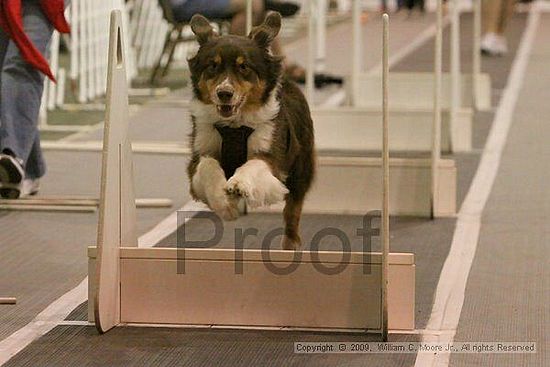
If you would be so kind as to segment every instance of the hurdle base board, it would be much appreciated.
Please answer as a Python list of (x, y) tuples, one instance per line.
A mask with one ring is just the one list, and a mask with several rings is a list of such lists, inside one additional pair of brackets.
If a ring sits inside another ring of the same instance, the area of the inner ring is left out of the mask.
[[(393, 72), (389, 73), (388, 87), (390, 96), (389, 101), (390, 110), (394, 108), (433, 108), (434, 88), (434, 74), (430, 72)], [(378, 107), (382, 104), (381, 97), (382, 80), (380, 76), (362, 73), (358, 77), (356, 107)], [(480, 73), (477, 80), (477, 87), (478, 99), (475, 107), (481, 111), (487, 111), (491, 109), (492, 105), (491, 97), (492, 95), (490, 74)], [(461, 108), (474, 108), (473, 83), (473, 74), (461, 74), (460, 80), (461, 84)], [(451, 73), (442, 73), (441, 88), (441, 107), (447, 110), (451, 108)], [(345, 82), (347, 95), (351, 95), (349, 79), (349, 75)]]
[[(305, 198), (303, 213), (364, 215), (369, 211), (380, 210), (382, 204), (381, 200), (382, 184), (381, 176), (382, 164), (381, 158), (319, 156), (316, 177), (312, 187)], [(431, 172), (431, 163), (429, 158), (390, 158), (390, 202), (389, 207), (390, 215), (431, 217), (431, 196), (430, 192)], [(435, 204), (434, 217), (452, 217), (456, 215), (456, 177), (457, 173), (454, 160), (446, 159), (440, 159), (437, 166), (439, 182), (439, 190)], [(284, 202), (266, 207), (255, 208), (250, 212), (281, 212), (284, 206)]]
[[(309, 251), (303, 251), (298, 262), (294, 260), (295, 252), (280, 250), (242, 250), (242, 274), (235, 274), (235, 258), (237, 251), (233, 249), (214, 249), (138, 248), (121, 247), (120, 252), (120, 297), (121, 324), (214, 325), (240, 328), (251, 327), (268, 328), (279, 327), (351, 331), (379, 330), (381, 326), (381, 265), (382, 257), (380, 253), (349, 253), (349, 258), (343, 260), (343, 253), (319, 250), (317, 257)], [(415, 270), (414, 255), (409, 253), (389, 253), (389, 327), (394, 330), (413, 330), (415, 326)], [(89, 300), (94, 298), (94, 287), (96, 247), (89, 247)], [(271, 264), (278, 267), (297, 266), (292, 273), (284, 275), (276, 274), (267, 267), (263, 259), (268, 254)], [(337, 274), (321, 273), (316, 267), (321, 263), (326, 268), (342, 266), (343, 270)], [(178, 262), (183, 262), (182, 255), (185, 259), (185, 274), (178, 274)], [(93, 322), (93, 302), (88, 302), (89, 321)]]
[[(381, 150), (382, 133), (382, 110), (373, 108), (341, 107), (337, 108), (318, 108), (311, 111), (315, 132), (315, 143), (318, 150), (338, 150), (344, 147), (348, 150), (355, 151), (372, 151)], [(392, 152), (432, 151), (432, 136), (434, 113), (429, 109), (414, 108), (416, 109), (394, 109), (389, 112), (389, 147)], [(472, 147), (472, 125), (473, 113), (471, 109), (460, 109), (457, 114), (456, 128), (452, 140), (450, 128), (450, 112), (442, 112), (441, 143), (441, 150), (445, 152), (454, 151), (470, 151)]]

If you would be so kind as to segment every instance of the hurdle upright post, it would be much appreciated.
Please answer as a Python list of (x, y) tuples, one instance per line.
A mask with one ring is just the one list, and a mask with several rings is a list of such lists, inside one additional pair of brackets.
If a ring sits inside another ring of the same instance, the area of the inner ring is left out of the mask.
[(383, 119), (382, 123), (383, 133), (382, 158), (383, 186), (383, 194), (381, 226), (382, 260), (382, 326), (381, 330), (383, 342), (388, 340), (388, 294), (389, 244), (389, 142), (388, 97), (388, 78), (389, 70), (388, 55), (389, 33), (389, 18), (388, 14), (383, 14), (383, 55), (382, 62), (383, 68), (382, 79), (383, 107)]
[(314, 34), (315, 32), (315, 14), (317, 6), (317, 2), (318, 1), (314, 0), (309, 1), (308, 14), (308, 36), (307, 34), (308, 45), (306, 67), (306, 97), (309, 103), (311, 109), (314, 105), (314, 75), (315, 53), (315, 44), (316, 42)]
[(79, 52), (80, 42), (80, 24), (78, 20), (80, 16), (79, 9), (79, 1), (72, 1), (70, 7), (70, 18), (69, 20), (72, 26), (70, 41), (70, 52), (69, 54), (70, 58), (69, 79), (70, 77), (71, 89), (76, 82), (78, 78), (79, 68), (77, 53)]
[(457, 130), (461, 126), (457, 126), (458, 122), (458, 114), (461, 104), (461, 78), (460, 41), (460, 7), (459, 0), (451, 0), (451, 42), (450, 55), (451, 89), (450, 120), (449, 132), (450, 131), (451, 152), (456, 148), (456, 138), (459, 132)]
[(481, 72), (481, 4), (481, 0), (472, 0), (473, 4), (473, 43), (472, 66), (472, 89), (473, 105), (476, 110), (479, 110), (480, 104), (479, 76)]
[(252, 0), (247, 0), (246, 3), (246, 35), (250, 34), (251, 30), (252, 30), (253, 22), (252, 23), (253, 13)]
[(136, 212), (133, 182), (132, 154), (131, 145), (128, 136), (128, 92), (124, 50), (124, 42), (121, 10), (111, 11), (110, 26), (106, 110), (104, 130), (100, 195), (96, 270), (94, 307), (96, 328), (100, 333), (104, 333), (120, 323), (120, 246), (137, 247), (136, 224)]
[[(60, 35), (58, 31), (54, 31), (50, 43), (50, 68), (55, 74), (58, 81), (60, 80), (59, 69), (59, 57)], [(48, 80), (47, 87), (47, 102), (47, 110), (53, 110), (56, 106), (57, 89), (61, 86), (52, 82)]]
[(326, 39), (327, 17), (327, 0), (317, 0), (316, 27), (316, 47), (315, 70), (317, 72), (324, 72), (326, 65)]
[(435, 217), (436, 206), (438, 199), (438, 192), (439, 188), (438, 181), (438, 167), (441, 151), (441, 91), (442, 69), (442, 0), (437, 0), (436, 19), (436, 26), (434, 64), (434, 94), (433, 99), (434, 103), (433, 110), (432, 142), (431, 161), (431, 219)]
[(353, 106), (356, 106), (357, 102), (359, 77), (362, 68), (361, 65), (362, 55), (361, 38), (361, 4), (360, 0), (353, 0), (352, 5), (352, 65), (350, 85), (351, 83), (351, 92), (350, 101)]

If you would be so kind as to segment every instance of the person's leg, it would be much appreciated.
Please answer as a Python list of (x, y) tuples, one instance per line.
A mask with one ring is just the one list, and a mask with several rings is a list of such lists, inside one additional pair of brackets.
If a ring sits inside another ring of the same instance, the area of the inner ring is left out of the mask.
[(503, 0), (483, 0), (482, 7), (482, 21), (484, 29), (484, 33), (487, 34), (494, 33), (495, 35), (498, 31), (500, 21), (499, 20), (501, 12), (502, 4)]
[(25, 166), (26, 170), (26, 178), (32, 179), (36, 179), (42, 177), (46, 171), (45, 162), (43, 158), (42, 152), (40, 144), (40, 138), (39, 133), (37, 133), (31, 149), (30, 153)]
[(498, 35), (504, 35), (508, 22), (513, 13), (515, 2), (514, 0), (501, 0), (501, 11), (496, 30)]
[[(2, 80), (2, 75), (1, 71), (7, 51), (10, 40), (7, 34), (0, 27), (0, 88), (1, 90)], [(0, 110), (2, 105), (2, 100), (0, 97)], [(2, 122), (0, 118), (0, 127), (1, 129)], [(0, 154), (2, 149), (0, 144)]]
[[(41, 73), (30, 66), (22, 57), (17, 47), (13, 42), (9, 42), (5, 56), (2, 64), (0, 92), (0, 149), (7, 150), (23, 161), (23, 165), (26, 169), (26, 177), (31, 178), (40, 178), (45, 172), (45, 166), (38, 142), (39, 134), (37, 127), (37, 123), (44, 82), (44, 77)], [(23, 20), (25, 32), (34, 45), (42, 54), (46, 55), (53, 28), (40, 9), (38, 1), (24, 1), (23, 6)]]
[[(245, 35), (246, 29), (246, 8), (247, 0), (230, 0), (229, 7), (230, 12), (233, 16), (231, 24), (230, 33), (240, 35)], [(253, 17), (252, 21), (253, 25), (257, 25), (261, 23), (265, 17), (264, 0), (252, 0), (252, 11)]]
[(483, 4), (483, 19), (482, 19), (485, 32), (481, 40), (481, 51), (486, 55), (495, 55), (497, 56), (506, 54), (508, 50), (506, 39), (503, 34), (507, 20), (513, 5), (513, 0), (485, 0)]
[[(234, 15), (232, 19), (230, 33), (240, 35), (244, 35), (246, 30), (246, 0), (231, 0), (230, 5), (230, 10)], [(253, 0), (252, 3), (253, 20), (253, 25), (261, 24), (265, 17), (264, 0)], [(278, 39), (275, 39), (271, 45), (271, 49), (275, 55), (281, 56), (285, 56), (282, 48)], [(285, 60), (282, 61), (285, 67), (287, 66)]]
[[(235, 12), (232, 8), (232, 2), (235, 0), (171, 0), (171, 9), (175, 19), (178, 22), (189, 22), (193, 15), (200, 14), (210, 19), (231, 19)], [(246, 1), (242, 0), (244, 9), (246, 6)]]

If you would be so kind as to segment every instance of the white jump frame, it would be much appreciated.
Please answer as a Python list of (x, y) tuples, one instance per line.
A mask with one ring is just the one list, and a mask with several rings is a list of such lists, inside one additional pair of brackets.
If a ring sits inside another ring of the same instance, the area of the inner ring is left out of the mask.
[[(481, 73), (481, 61), (479, 51), (479, 45), (481, 34), (480, 0), (474, 0), (472, 72), (468, 74), (461, 74), (460, 57), (460, 21), (461, 5), (459, 0), (451, 0), (450, 5), (451, 34), (450, 51), (450, 72), (442, 74), (442, 91), (441, 100), (443, 117), (442, 124), (442, 132), (443, 138), (441, 146), (443, 151), (470, 151), (472, 147), (472, 136), (473, 110), (491, 110), (491, 82), (489, 74)], [(432, 108), (428, 103), (433, 83), (434, 75), (428, 72), (395, 72), (390, 75), (390, 88), (393, 92), (390, 107), (390, 113), (404, 114), (412, 111), (419, 121), (415, 124), (422, 126), (426, 129), (427, 125), (422, 123), (425, 119), (420, 111)], [(380, 77), (362, 72), (357, 60), (361, 51), (356, 51), (353, 57), (354, 63), (351, 76), (346, 84), (352, 105), (368, 108), (376, 108), (380, 102), (380, 98), (377, 92), (380, 84)], [(356, 42), (355, 51), (362, 44), (358, 34)], [(354, 19), (359, 17), (356, 9)], [(398, 151), (402, 147), (397, 146)], [(443, 32), (441, 27), (438, 31)]]
[[(405, 253), (389, 253), (389, 166), (387, 102), (384, 103), (382, 173), (379, 177), (383, 189), (379, 206), (382, 210), (381, 241), (382, 251), (377, 253), (322, 251), (244, 250), (239, 254), (243, 270), (241, 274), (234, 274), (237, 253), (236, 249), (185, 248), (185, 274), (178, 274), (178, 261), (182, 261), (182, 249), (168, 248), (137, 248), (131, 150), (128, 135), (128, 112), (127, 99), (121, 98), (127, 89), (124, 68), (124, 58), (119, 51), (122, 43), (120, 13), (115, 10), (111, 16), (111, 26), (107, 96), (108, 106), (106, 113), (97, 247), (89, 247), (89, 313), (99, 332), (103, 333), (120, 324), (147, 326), (153, 324), (188, 326), (272, 329), (283, 330), (312, 330), (380, 333), (383, 340), (387, 340), (388, 328), (399, 330), (414, 330), (414, 255)], [(268, 256), (276, 266), (296, 266), (296, 271), (285, 275), (275, 274), (266, 268), (264, 256)], [(329, 267), (343, 263), (346, 267), (341, 273), (329, 275), (316, 271), (319, 261)], [(387, 81), (387, 51), (384, 51), (384, 80)], [(387, 40), (388, 17), (384, 15), (384, 39)], [(387, 88), (384, 88), (384, 101), (387, 101)], [(370, 266), (370, 272), (362, 271), (366, 265)]]
[[(456, 167), (453, 160), (441, 159), (440, 153), (442, 144), (441, 93), (441, 47), (434, 57), (439, 58), (439, 63), (434, 70), (439, 87), (433, 77), (430, 99), (435, 105), (423, 110), (392, 110), (389, 102), (391, 125), (389, 129), (389, 143), (392, 151), (430, 151), (430, 158), (390, 158), (390, 174), (395, 178), (391, 183), (390, 214), (395, 215), (406, 215), (432, 217), (446, 217), (456, 215)], [(380, 108), (373, 109), (351, 106), (332, 108), (311, 108), (316, 134), (316, 146), (320, 151), (318, 183), (324, 179), (337, 180), (340, 190), (346, 186), (349, 200), (342, 200), (336, 192), (331, 192), (328, 187), (315, 184), (304, 207), (305, 212), (324, 212), (343, 211), (356, 214), (376, 207), (376, 202), (368, 197), (376, 197), (381, 188), (375, 183), (365, 190), (353, 190), (360, 180), (376, 180), (381, 163), (379, 159), (365, 157), (366, 153), (380, 151), (382, 135), (379, 122), (383, 117)], [(352, 68), (357, 73), (361, 70), (360, 33), (360, 1), (353, 1)], [(309, 30), (306, 89), (309, 102), (313, 107), (313, 76), (315, 48), (315, 20), (310, 17)], [(443, 144), (451, 148), (450, 134), (451, 124), (446, 118), (444, 128)], [(351, 90), (358, 88), (359, 77), (351, 77)], [(436, 33), (436, 42), (441, 39), (442, 22), (440, 20)], [(388, 87), (393, 96), (396, 88), (392, 88), (392, 74), (388, 75)], [(310, 13), (314, 15), (316, 1), (310, 1)], [(461, 129), (461, 133), (470, 139), (471, 131)], [(408, 197), (402, 193), (409, 192), (413, 187), (414, 197)], [(383, 87), (379, 76), (377, 87)], [(424, 128), (418, 131), (419, 120)], [(275, 206), (269, 210), (282, 210)], [(352, 99), (358, 96), (352, 92)], [(438, 180), (445, 184), (437, 185)], [(377, 100), (381, 102), (378, 92)]]

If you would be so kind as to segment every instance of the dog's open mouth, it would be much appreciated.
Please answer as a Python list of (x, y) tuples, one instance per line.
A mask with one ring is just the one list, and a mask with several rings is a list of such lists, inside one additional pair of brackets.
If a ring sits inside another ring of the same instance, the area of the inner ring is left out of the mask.
[(228, 118), (234, 115), (237, 111), (237, 105), (223, 104), (219, 105), (217, 105), (217, 110), (221, 117)]
[(230, 118), (237, 114), (244, 101), (244, 98), (240, 98), (236, 103), (230, 104), (217, 104), (216, 106), (218, 114), (223, 118), (226, 119)]

